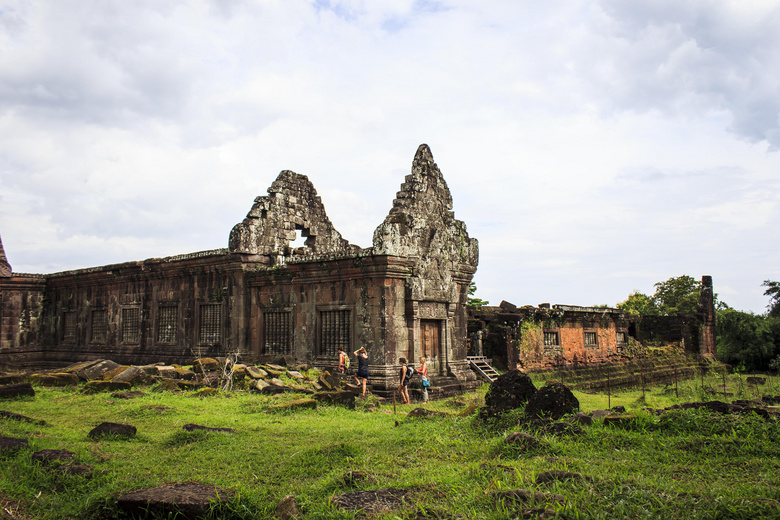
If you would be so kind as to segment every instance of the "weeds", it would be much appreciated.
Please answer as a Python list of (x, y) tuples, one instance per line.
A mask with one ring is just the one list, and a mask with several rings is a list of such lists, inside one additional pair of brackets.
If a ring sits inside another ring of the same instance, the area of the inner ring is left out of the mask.
[[(1, 420), (0, 435), (28, 438), (30, 447), (4, 457), (0, 465), (0, 496), (32, 518), (108, 519), (121, 517), (114, 498), (118, 493), (162, 483), (197, 481), (234, 489), (236, 497), (213, 506), (210, 518), (273, 518), (276, 505), (284, 496), (294, 494), (303, 518), (341, 519), (355, 516), (336, 508), (329, 500), (334, 494), (388, 488), (415, 489), (414, 500), (378, 518), (412, 519), (429, 517), (497, 519), (522, 516), (530, 508), (551, 509), (569, 518), (776, 518), (780, 497), (780, 432), (777, 423), (752, 415), (722, 415), (699, 409), (672, 410), (658, 415), (643, 408), (661, 409), (699, 395), (724, 399), (721, 373), (678, 383), (679, 400), (662, 386), (637, 390), (600, 395), (576, 393), (584, 412), (622, 404), (634, 419), (611, 425), (598, 420), (579, 434), (572, 432), (562, 436), (544, 434), (525, 425), (521, 409), (483, 422), (472, 407), (466, 416), (457, 415), (484, 396), (485, 388), (475, 394), (431, 403), (427, 408), (446, 416), (410, 418), (405, 415), (413, 406), (397, 405), (398, 414), (375, 398), (360, 400), (355, 411), (330, 405), (275, 414), (259, 413), (271, 406), (305, 397), (299, 394), (263, 395), (236, 393), (229, 399), (192, 399), (189, 394), (157, 393), (126, 401), (99, 394), (88, 396), (68, 390), (37, 389), (36, 399), (5, 401), (2, 408), (48, 422), (44, 425)], [(31, 462), (33, 451), (56, 448), (74, 450), (80, 463), (92, 466), (92, 479), (60, 473), (56, 467)], [(102, 421), (130, 423), (138, 428), (138, 437), (129, 441), (91, 441), (86, 434)], [(517, 489), (566, 497), (565, 504), (496, 502), (490, 492)], [(552, 470), (575, 472), (584, 478), (537, 485), (536, 476)], [(503, 438), (516, 430), (535, 435), (539, 443), (529, 448), (506, 445)], [(741, 385), (729, 375), (725, 384), (737, 399), (755, 395), (755, 385)], [(181, 430), (186, 423), (233, 428), (237, 433)], [(776, 380), (768, 380), (763, 390), (778, 395)]]

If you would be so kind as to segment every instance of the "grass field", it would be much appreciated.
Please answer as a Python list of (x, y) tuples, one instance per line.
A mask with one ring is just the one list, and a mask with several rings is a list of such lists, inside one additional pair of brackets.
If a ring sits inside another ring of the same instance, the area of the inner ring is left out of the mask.
[[(410, 491), (407, 504), (380, 518), (522, 518), (544, 510), (563, 518), (780, 518), (780, 425), (755, 416), (719, 415), (690, 410), (654, 415), (642, 409), (667, 407), (677, 402), (755, 398), (756, 393), (780, 395), (780, 381), (773, 377), (760, 389), (744, 384), (744, 378), (734, 374), (725, 382), (735, 395), (727, 399), (706, 393), (724, 383), (720, 375), (704, 381), (692, 380), (672, 386), (622, 392), (609, 395), (576, 393), (584, 412), (624, 405), (637, 419), (617, 428), (597, 421), (580, 435), (560, 437), (540, 434), (518, 424), (520, 410), (486, 425), (468, 410), (483, 399), (486, 386), (475, 393), (426, 404), (426, 409), (447, 413), (446, 417), (406, 417), (417, 406), (384, 404), (374, 409), (372, 398), (352, 410), (332, 405), (292, 412), (268, 413), (268, 407), (301, 395), (265, 396), (241, 392), (198, 398), (186, 393), (149, 392), (133, 400), (117, 399), (108, 394), (84, 395), (75, 390), (36, 388), (36, 397), (0, 401), (0, 409), (47, 421), (45, 425), (0, 419), (0, 435), (29, 439), (31, 446), (0, 459), (0, 500), (7, 519), (122, 518), (114, 499), (119, 493), (165, 483), (198, 481), (218, 485), (238, 492), (234, 499), (213, 509), (213, 518), (272, 518), (281, 498), (293, 494), (303, 518), (335, 519), (356, 517), (334, 506), (330, 498), (339, 493), (396, 487)], [(62, 473), (31, 461), (32, 452), (44, 449), (65, 449), (75, 452), (79, 462), (93, 466), (92, 479)], [(103, 421), (133, 424), (139, 431), (132, 439), (90, 440), (86, 433)], [(493, 491), (521, 489), (546, 494), (534, 502), (496, 501)], [(539, 444), (527, 450), (505, 444), (505, 437), (516, 430), (538, 435)], [(583, 477), (537, 485), (537, 476), (551, 470), (573, 472)], [(235, 433), (182, 430), (186, 423), (235, 429)], [(366, 478), (350, 481), (348, 472), (358, 472)], [(550, 499), (561, 494), (563, 503)]]

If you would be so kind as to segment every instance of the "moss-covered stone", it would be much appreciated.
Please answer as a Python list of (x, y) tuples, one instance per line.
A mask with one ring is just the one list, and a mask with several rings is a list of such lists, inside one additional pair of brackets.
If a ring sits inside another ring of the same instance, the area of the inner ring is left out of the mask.
[(108, 392), (130, 390), (131, 388), (131, 384), (127, 382), (117, 381), (104, 381), (96, 380), (94, 381), (89, 381), (83, 386), (82, 392), (88, 394), (103, 392)]

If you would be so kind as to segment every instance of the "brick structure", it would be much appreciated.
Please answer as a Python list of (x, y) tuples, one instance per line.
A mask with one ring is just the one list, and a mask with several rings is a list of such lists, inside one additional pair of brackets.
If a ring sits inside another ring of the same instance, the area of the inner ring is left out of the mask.
[[(369, 352), (371, 376), (369, 383), (380, 393), (397, 385), (397, 357), (428, 357), (430, 374), (450, 385), (470, 386), (476, 381), (466, 362), (467, 290), (478, 263), (478, 242), (469, 237), (464, 224), (454, 218), (450, 193), (427, 145), (421, 145), (388, 215), (374, 233), (372, 247), (364, 249), (348, 243), (333, 226), (309, 178), (290, 171), (282, 171), (264, 196), (257, 197), (246, 218), (229, 232), (228, 248), (44, 275), (14, 274), (2, 253), (0, 261), (0, 365), (55, 366), (82, 360), (109, 358), (120, 363), (190, 363), (195, 356), (218, 356), (236, 353), (252, 361), (283, 356), (324, 368), (332, 368), (337, 362), (336, 348), (342, 346), (350, 352), (364, 345)], [(307, 238), (303, 247), (290, 247), (299, 234)]]
[(488, 306), (469, 310), (469, 328), (471, 340), (470, 355), (479, 355), (480, 345), (497, 365), (503, 368), (521, 368), (533, 370), (624, 362), (633, 357), (636, 343), (676, 345), (681, 352), (715, 358), (715, 314), (711, 276), (703, 276), (698, 311), (694, 314), (633, 316), (612, 308), (541, 304), (537, 307), (530, 306), (518, 307), (504, 301), (497, 307)]

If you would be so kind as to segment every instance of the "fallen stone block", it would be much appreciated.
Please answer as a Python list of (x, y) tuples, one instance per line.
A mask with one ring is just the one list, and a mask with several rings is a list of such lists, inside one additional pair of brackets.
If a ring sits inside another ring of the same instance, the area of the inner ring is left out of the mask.
[(179, 392), (181, 391), (176, 381), (177, 380), (172, 379), (164, 378), (159, 384), (152, 389), (152, 391), (157, 392), (162, 392), (166, 391), (173, 392)]
[(117, 392), (111, 395), (113, 398), (122, 399), (131, 399), (141, 397), (145, 395), (145, 393), (140, 391), (125, 391), (121, 392)]
[(81, 369), (75, 370), (76, 373), (80, 379), (89, 381), (102, 379), (104, 374), (119, 367), (120, 365), (110, 360), (99, 360)]
[(35, 396), (35, 391), (30, 383), (21, 383), (17, 384), (4, 385), (0, 386), (0, 399), (6, 399), (20, 397), (24, 397)]
[(166, 517), (177, 515), (187, 519), (203, 518), (210, 510), (213, 502), (227, 502), (233, 496), (232, 492), (210, 484), (191, 482), (164, 485), (123, 494), (117, 497), (118, 507), (129, 514), (145, 518), (149, 516)]
[(530, 398), (525, 408), (525, 415), (532, 418), (541, 417), (548, 417), (554, 420), (561, 419), (564, 415), (576, 413), (579, 409), (579, 401), (567, 387), (561, 383), (550, 383), (538, 389)]
[(233, 433), (237, 432), (234, 429), (225, 427), (209, 427), (192, 423), (188, 423), (190, 424), (185, 424), (182, 428), (186, 431), (203, 430), (213, 432), (220, 432)]
[(268, 376), (268, 373), (264, 370), (260, 368), (251, 365), (246, 367), (246, 371), (249, 377), (253, 379), (262, 379)]
[(203, 374), (207, 372), (216, 371), (220, 370), (220, 365), (216, 359), (210, 358), (200, 358), (194, 360), (192, 365), (192, 369), (194, 372)]
[(78, 384), (79, 380), (78, 375), (71, 373), (54, 373), (50, 374), (31, 374), (30, 379), (33, 384), (37, 384), (44, 387), (57, 387), (74, 386)]
[(522, 432), (514, 432), (507, 436), (504, 440), (505, 444), (526, 448), (532, 448), (537, 446), (539, 442), (535, 437), (529, 434)]
[(197, 378), (197, 374), (192, 370), (188, 369), (184, 367), (174, 367), (175, 374), (179, 377), (177, 378), (188, 381), (195, 381)]
[(23, 374), (7, 374), (5, 375), (0, 375), (0, 385), (4, 385), (17, 384), (25, 382), (29, 375)]
[(513, 489), (509, 490), (492, 491), (490, 494), (495, 500), (507, 500), (527, 502), (532, 501), (536, 503), (541, 502), (552, 502), (565, 503), (565, 497), (557, 494), (541, 493), (523, 489)]
[(31, 457), (33, 461), (46, 464), (50, 464), (56, 462), (72, 461), (75, 457), (75, 453), (69, 450), (51, 449), (45, 449), (33, 453)]
[(345, 391), (334, 391), (332, 392), (317, 392), (312, 395), (314, 399), (321, 403), (341, 405), (351, 409), (355, 409), (355, 401), (356, 393)]
[(363, 515), (374, 515), (385, 514), (402, 508), (410, 503), (411, 493), (407, 490), (396, 488), (386, 488), (375, 490), (350, 492), (333, 496), (331, 500), (334, 505), (340, 509), (355, 513), (359, 512)]
[(7, 411), (0, 411), (0, 419), (6, 419), (13, 420), (30, 423), (41, 425), (45, 425), (47, 421), (33, 419), (29, 417), (19, 414)]
[(14, 438), (10, 437), (0, 436), (0, 453), (5, 454), (11, 453), (20, 449), (27, 448), (29, 445), (28, 441), (25, 439)]
[(111, 380), (118, 382), (127, 382), (133, 385), (142, 384), (150, 381), (150, 379), (146, 372), (139, 367), (135, 366), (131, 366), (113, 377)]
[(135, 436), (138, 430), (134, 426), (125, 424), (108, 422), (103, 422), (88, 433), (88, 437), (92, 439), (97, 439), (107, 437), (120, 437), (127, 438)]
[(448, 414), (438, 411), (430, 410), (422, 407), (418, 407), (408, 412), (407, 417), (447, 417)]
[(275, 511), (277, 520), (291, 520), (300, 518), (296, 502), (293, 495), (286, 495), (277, 506)]
[(115, 381), (103, 381), (93, 380), (86, 383), (82, 389), (82, 393), (91, 394), (102, 392), (107, 392), (127, 390), (131, 390), (131, 384), (127, 382)]
[(163, 378), (174, 379), (178, 378), (178, 373), (176, 368), (172, 366), (169, 366), (159, 366), (155, 367), (156, 374)]
[(199, 398), (208, 397), (220, 394), (220, 391), (217, 389), (209, 387), (205, 387), (199, 389), (192, 394), (192, 398), (193, 397)]

